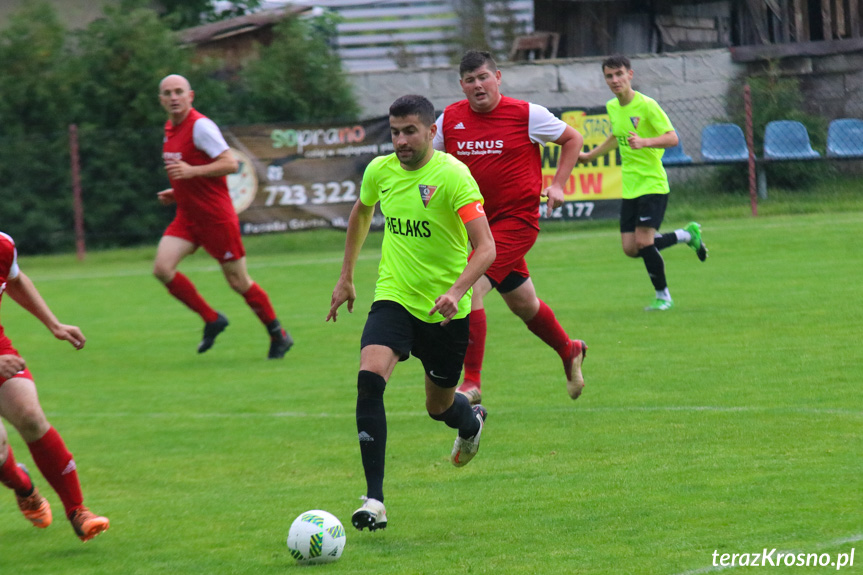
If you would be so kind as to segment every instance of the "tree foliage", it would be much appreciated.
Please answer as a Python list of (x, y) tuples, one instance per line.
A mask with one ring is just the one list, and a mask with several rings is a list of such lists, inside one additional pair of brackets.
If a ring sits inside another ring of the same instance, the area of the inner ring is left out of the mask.
[(0, 33), (0, 60), (3, 64), (0, 74), (0, 117), (4, 118), (0, 126), (0, 133), (49, 132), (64, 128), (63, 115), (74, 102), (68, 82), (69, 55), (65, 50), (65, 30), (56, 13), (51, 6), (45, 3), (26, 4), (21, 10), (12, 14), (8, 27)]
[(288, 18), (276, 26), (274, 42), (262, 53), (260, 59), (249, 64), (241, 75), (242, 90), (246, 92), (244, 114), (247, 122), (252, 123), (268, 121), (305, 121), (324, 118), (340, 119), (357, 117), (359, 109), (344, 78), (340, 60), (329, 44), (336, 34), (336, 20), (331, 16), (325, 15), (310, 19)]
[(3, 207), (0, 228), (17, 239), (22, 253), (70, 250), (74, 248), (69, 125), (78, 125), (81, 177), (88, 245), (99, 247), (155, 242), (173, 213), (156, 202), (155, 192), (168, 186), (161, 158), (162, 127), (166, 117), (158, 102), (158, 82), (169, 73), (180, 73), (190, 78), (200, 109), (220, 125), (258, 122), (354, 118), (358, 112), (337, 57), (326, 43), (334, 31), (332, 20), (289, 20), (279, 26), (278, 37), (269, 48), (262, 49), (261, 59), (232, 83), (218, 78), (218, 62), (193, 62), (193, 51), (179, 46), (174, 32), (163, 18), (139, 0), (125, 0), (118, 5), (106, 6), (104, 16), (79, 32), (67, 32), (53, 7), (46, 2), (28, 3), (11, 17), (8, 27), (0, 32), (0, 94), (0, 179), (0, 203)]
[(70, 83), (69, 55), (65, 51), (65, 31), (57, 15), (48, 4), (27, 4), (10, 18), (9, 26), (0, 34), (0, 59), (4, 64), (0, 72), (0, 119), (0, 182), (1, 229), (27, 239), (25, 250), (44, 251), (58, 248), (68, 240), (64, 235), (72, 205), (68, 178), (69, 168), (66, 139), (68, 112), (76, 103)]

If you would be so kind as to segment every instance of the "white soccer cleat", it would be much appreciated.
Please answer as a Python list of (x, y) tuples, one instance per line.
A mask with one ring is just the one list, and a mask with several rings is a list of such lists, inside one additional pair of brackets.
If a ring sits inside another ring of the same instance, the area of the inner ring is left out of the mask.
[(478, 451), (482, 431), (484, 427), (484, 422), (487, 417), (487, 410), (481, 405), (477, 405), (472, 408), (481, 426), (475, 435), (467, 439), (457, 436), (451, 454), (451, 461), (455, 467), (462, 467), (471, 461)]
[(366, 527), (371, 531), (387, 528), (387, 521), (386, 510), (383, 503), (375, 499), (363, 496), (364, 504), (352, 514), (352, 523), (355, 528), (361, 531)]
[(581, 369), (588, 347), (584, 341), (580, 340), (571, 340), (571, 350), (568, 359), (564, 361), (564, 367), (567, 380), (567, 389), (570, 396), (573, 400), (577, 399), (581, 394), (585, 384)]

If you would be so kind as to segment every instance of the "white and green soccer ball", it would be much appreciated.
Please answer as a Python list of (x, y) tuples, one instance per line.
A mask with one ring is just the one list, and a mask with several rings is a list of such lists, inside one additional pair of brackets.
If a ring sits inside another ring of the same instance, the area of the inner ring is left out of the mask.
[(290, 528), (287, 540), (287, 545), (293, 558), (302, 565), (321, 564), (336, 561), (342, 554), (346, 541), (346, 533), (342, 523), (333, 515), (323, 510), (311, 510), (303, 513), (295, 519)]

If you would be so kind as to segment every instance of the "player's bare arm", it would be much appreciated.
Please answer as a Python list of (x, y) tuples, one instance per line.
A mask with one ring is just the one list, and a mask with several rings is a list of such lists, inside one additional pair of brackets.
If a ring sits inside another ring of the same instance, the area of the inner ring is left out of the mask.
[(604, 142), (589, 152), (580, 152), (578, 159), (578, 163), (589, 163), (594, 161), (598, 157), (605, 155), (610, 151), (618, 147), (618, 143), (613, 134), (610, 134)]
[(629, 144), (632, 149), (651, 148), (664, 149), (676, 146), (680, 140), (675, 131), (672, 130), (654, 138), (640, 138), (635, 132), (631, 131), (628, 140)]
[(346, 301), (348, 312), (352, 314), (354, 301), (356, 300), (356, 292), (353, 282), (354, 269), (362, 246), (368, 234), (374, 212), (374, 206), (366, 206), (361, 201), (357, 200), (350, 214), (347, 230), (344, 258), (340, 275), (332, 294), (330, 309), (325, 321), (332, 319), (336, 323), (338, 308)]
[(181, 160), (165, 160), (165, 168), (170, 179), (174, 180), (181, 179), (187, 179), (195, 177), (220, 177), (235, 173), (239, 168), (239, 163), (228, 148), (218, 156), (210, 163), (202, 165), (193, 166)]
[(17, 373), (25, 369), (26, 363), (24, 359), (16, 355), (6, 354), (8, 355), (0, 355), (0, 381), (4, 381), (13, 377)]
[(543, 190), (541, 196), (547, 198), (548, 209), (554, 209), (564, 204), (564, 186), (577, 162), (583, 147), (583, 136), (571, 126), (567, 126), (563, 133), (554, 143), (562, 146), (558, 166), (550, 186)]
[(446, 293), (436, 298), (435, 305), (429, 312), (430, 316), (437, 312), (441, 313), (445, 319), (440, 325), (445, 325), (458, 313), (458, 303), (467, 291), (483, 274), (494, 261), (496, 254), (495, 243), (488, 224), (486, 215), (469, 221), (465, 225), (470, 241), (474, 248), (474, 252), (467, 265), (456, 281)]
[(163, 205), (170, 205), (176, 202), (173, 188), (168, 188), (157, 193), (157, 198), (159, 202)]
[(7, 280), (6, 291), (14, 301), (42, 322), (52, 333), (58, 339), (67, 341), (79, 350), (84, 347), (86, 339), (80, 329), (76, 326), (68, 325), (60, 323), (40, 294), (30, 278), (21, 271), (16, 278)]

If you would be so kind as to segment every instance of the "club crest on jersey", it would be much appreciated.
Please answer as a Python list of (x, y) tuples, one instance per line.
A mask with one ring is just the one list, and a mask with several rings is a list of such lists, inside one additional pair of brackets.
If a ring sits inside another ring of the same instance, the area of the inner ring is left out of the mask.
[(640, 117), (630, 117), (630, 120), (634, 128), (637, 129), (640, 121)]
[(425, 207), (427, 207), (429, 202), (431, 198), (435, 192), (438, 186), (420, 185), (419, 186), (420, 195)]

